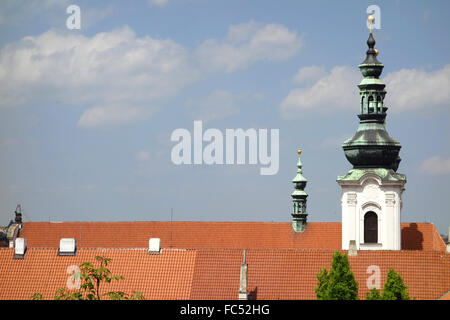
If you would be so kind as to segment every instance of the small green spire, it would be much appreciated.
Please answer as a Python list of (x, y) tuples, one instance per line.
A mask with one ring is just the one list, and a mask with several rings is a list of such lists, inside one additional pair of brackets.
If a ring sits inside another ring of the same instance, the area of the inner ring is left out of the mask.
[(303, 232), (305, 229), (307, 220), (306, 207), (306, 199), (308, 195), (304, 190), (307, 183), (307, 179), (303, 176), (302, 171), (302, 163), (300, 157), (302, 150), (298, 148), (297, 174), (292, 181), (294, 185), (294, 191), (291, 195), (293, 203), (292, 226), (295, 232)]

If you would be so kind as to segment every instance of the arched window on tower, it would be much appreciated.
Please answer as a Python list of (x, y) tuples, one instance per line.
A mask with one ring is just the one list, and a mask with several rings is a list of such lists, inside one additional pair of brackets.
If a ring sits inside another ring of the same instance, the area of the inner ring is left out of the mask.
[(368, 112), (369, 114), (374, 112), (374, 100), (373, 96), (369, 96), (368, 101)]
[(363, 96), (362, 95), (361, 104), (361, 112), (359, 113), (363, 114), (364, 112), (365, 107), (364, 105), (365, 101), (365, 97)]
[(377, 113), (381, 113), (382, 111), (382, 105), (381, 98), (378, 94), (377, 99)]
[(364, 216), (364, 243), (377, 243), (378, 241), (378, 218), (376, 213), (372, 211), (368, 211)]

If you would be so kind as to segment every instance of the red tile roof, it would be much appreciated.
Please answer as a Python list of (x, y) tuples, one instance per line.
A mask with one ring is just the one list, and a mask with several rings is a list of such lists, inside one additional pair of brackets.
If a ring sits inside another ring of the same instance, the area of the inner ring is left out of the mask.
[(119, 290), (129, 293), (136, 291), (142, 292), (147, 299), (189, 299), (194, 268), (196, 252), (191, 250), (166, 250), (160, 255), (149, 255), (145, 249), (134, 250), (130, 249), (105, 249), (101, 250), (79, 249), (76, 256), (57, 256), (57, 249), (28, 249), (23, 260), (13, 259), (14, 250), (3, 248), (0, 252), (0, 287), (0, 299), (28, 299), (35, 293), (40, 292), (45, 299), (53, 299), (57, 288), (66, 288), (66, 284), (70, 275), (66, 273), (68, 267), (74, 265), (78, 266), (82, 263), (87, 261), (95, 263), (95, 256), (99, 255), (112, 259), (109, 267), (114, 275), (124, 275), (124, 280), (107, 284), (102, 288), (101, 292)]
[[(314, 288), (317, 284), (316, 274), (324, 267), (330, 268), (334, 251), (330, 250), (249, 250), (247, 254), (248, 272), (248, 289), (255, 298), (260, 300), (293, 299), (315, 299), (315, 293)], [(386, 279), (388, 271), (392, 268), (401, 274), (405, 283), (409, 286), (409, 293), (411, 298), (424, 299), (436, 299), (442, 296), (450, 286), (450, 255), (437, 252), (411, 251), (360, 251), (357, 256), (349, 258), (351, 268), (359, 285), (359, 291), (360, 299), (364, 299), (368, 290), (367, 280), (373, 274), (367, 270), (371, 266), (378, 266), (380, 270), (380, 282), (382, 287)], [(242, 260), (242, 251), (218, 251), (201, 251), (197, 252), (196, 268), (194, 275), (191, 295), (191, 299), (236, 299), (239, 286), (239, 266)], [(211, 285), (217, 283), (220, 289), (212, 290)]]
[[(147, 299), (237, 299), (239, 284), (239, 273), (244, 251), (237, 249), (203, 249), (189, 250), (163, 249), (161, 255), (148, 255), (145, 249), (79, 249), (75, 257), (57, 257), (57, 249), (28, 249), (24, 260), (13, 260), (13, 249), (3, 248), (0, 252), (0, 282), (1, 286), (0, 299), (27, 299), (34, 293), (39, 292), (43, 294), (44, 298), (51, 299), (58, 288), (65, 287), (69, 276), (66, 272), (68, 266), (80, 264), (85, 261), (93, 261), (96, 254), (112, 258), (110, 268), (113, 273), (123, 275), (125, 280), (103, 287), (102, 292), (113, 290), (122, 290), (126, 292), (141, 291)], [(315, 299), (314, 287), (317, 283), (316, 275), (322, 267), (330, 267), (334, 250), (265, 249), (261, 250), (252, 249), (247, 251), (248, 275), (248, 289), (255, 299)], [(388, 269), (393, 268), (400, 273), (409, 289), (410, 297), (420, 299), (439, 299), (450, 290), (450, 255), (442, 252), (434, 251), (360, 251), (357, 256), (349, 258), (351, 268), (359, 285), (360, 298), (364, 298), (367, 291), (367, 280), (371, 275), (367, 268), (374, 265), (380, 267), (381, 285), (385, 282)]]
[[(318, 284), (316, 276), (325, 265), (329, 270), (332, 260), (332, 251), (311, 251), (298, 252), (294, 251), (274, 252), (248, 252), (249, 289), (255, 291), (258, 299), (315, 299), (314, 287)], [(450, 255), (436, 252), (404, 251), (360, 251), (356, 257), (349, 257), (350, 266), (356, 280), (359, 284), (359, 291), (360, 299), (364, 299), (368, 289), (367, 280), (373, 273), (367, 273), (370, 266), (379, 266), (381, 273), (381, 286), (385, 282), (389, 269), (393, 268), (402, 275), (404, 281), (409, 287), (409, 296), (421, 299), (438, 299), (446, 289), (450, 287)]]
[(402, 223), (402, 249), (407, 250), (430, 250), (445, 251), (446, 247), (445, 243), (439, 233), (435, 227), (432, 223)]
[[(68, 222), (61, 223), (25, 222), (20, 236), (27, 238), (28, 248), (24, 260), (13, 259), (13, 249), (5, 248), (0, 249), (0, 299), (28, 299), (33, 293), (41, 292), (45, 298), (53, 298), (56, 290), (65, 286), (68, 278), (67, 267), (87, 261), (94, 261), (95, 256), (101, 255), (112, 259), (111, 272), (125, 276), (124, 280), (101, 290), (141, 291), (147, 299), (237, 299), (243, 250), (247, 248), (248, 283), (250, 294), (257, 299), (315, 299), (314, 288), (317, 282), (316, 275), (322, 267), (330, 267), (333, 253), (341, 247), (341, 223), (309, 223), (304, 233), (294, 233), (289, 223), (237, 222)], [(360, 297), (364, 298), (367, 291), (368, 267), (372, 265), (379, 266), (382, 285), (390, 267), (400, 273), (410, 289), (410, 296), (420, 299), (436, 299), (444, 297), (450, 288), (450, 255), (445, 252), (445, 245), (433, 224), (425, 223), (402, 223), (402, 251), (359, 251), (357, 257), (349, 257), (351, 267), (359, 284)], [(77, 238), (78, 250), (75, 257), (57, 257), (59, 240), (66, 237)], [(162, 255), (149, 255), (146, 250), (150, 236), (162, 238)]]
[[(65, 222), (61, 223), (43, 222), (25, 222), (20, 236), (27, 238), (28, 247), (39, 248), (58, 248), (60, 238), (76, 238), (78, 247), (87, 248), (146, 248), (150, 237), (161, 238), (162, 248), (228, 248), (251, 249), (329, 249), (336, 250), (341, 249), (341, 223), (310, 222), (304, 233), (295, 233), (292, 229), (290, 223), (270, 222), (109, 222)], [(434, 250), (445, 251), (445, 244), (433, 224), (429, 223), (402, 223), (402, 249), (409, 250)]]

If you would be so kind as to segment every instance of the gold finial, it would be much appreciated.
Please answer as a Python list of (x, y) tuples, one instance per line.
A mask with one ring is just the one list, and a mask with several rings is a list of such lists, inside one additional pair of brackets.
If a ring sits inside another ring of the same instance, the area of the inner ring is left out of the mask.
[(375, 19), (376, 18), (372, 15), (369, 15), (368, 17), (368, 21), (370, 25), (370, 33), (372, 33), (372, 25)]
[(376, 48), (375, 51), (375, 55), (378, 56), (379, 52)]
[(302, 152), (303, 151), (299, 148), (297, 151), (297, 152), (299, 156), (300, 158), (300, 156)]

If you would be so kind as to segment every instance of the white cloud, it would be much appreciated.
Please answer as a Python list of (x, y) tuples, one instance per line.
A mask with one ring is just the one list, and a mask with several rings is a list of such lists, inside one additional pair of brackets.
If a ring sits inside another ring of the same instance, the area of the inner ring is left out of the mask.
[(403, 69), (389, 74), (383, 79), (386, 84), (386, 89), (388, 92), (385, 99), (385, 104), (390, 108), (389, 111), (401, 111), (423, 109), (429, 110), (435, 108), (446, 106), (450, 103), (450, 65), (447, 65), (441, 69), (431, 72), (414, 69)]
[(358, 89), (356, 86), (361, 79), (361, 75), (357, 69), (346, 66), (339, 66), (334, 68), (311, 86), (304, 88), (293, 89), (282, 102), (280, 106), (280, 110), (283, 117), (288, 118), (294, 116), (298, 116), (304, 113), (332, 113), (339, 112), (346, 109), (358, 111)]
[(433, 156), (423, 161), (420, 167), (420, 170), (425, 173), (430, 175), (449, 174), (450, 174), (450, 158), (444, 158), (437, 156)]
[(313, 66), (308, 66), (310, 67), (306, 67), (300, 68), (296, 74), (293, 79), (293, 82), (297, 84), (310, 84), (327, 75), (326, 71), (323, 67)]
[[(149, 36), (138, 37), (133, 30), (127, 27), (86, 37), (78, 33), (50, 30), (38, 36), (26, 37), (17, 42), (9, 44), (0, 49), (0, 107), (9, 107), (27, 104), (54, 104), (80, 106), (84, 108), (82, 115), (78, 122), (78, 126), (87, 128), (128, 123), (147, 117), (156, 110), (155, 106), (179, 93), (183, 88), (197, 81), (201, 75), (206, 76), (213, 70), (226, 73), (247, 67), (256, 62), (266, 60), (278, 61), (290, 58), (300, 49), (301, 42), (296, 33), (278, 24), (263, 25), (251, 22), (230, 27), (227, 37), (223, 40), (207, 40), (192, 52), (170, 39), (156, 39)], [(223, 93), (217, 92), (209, 99), (223, 98), (222, 104), (228, 104), (228, 113), (234, 111), (232, 98)], [(211, 114), (212, 118), (226, 116), (221, 110), (221, 114)]]
[[(27, 37), (16, 43), (8, 45), (0, 50), (0, 106), (20, 105), (32, 101), (40, 101), (72, 105), (83, 105), (99, 106), (86, 111), (79, 122), (79, 126), (93, 126), (104, 123), (122, 123), (138, 118), (144, 108), (151, 107), (155, 101), (172, 96), (185, 86), (196, 80), (197, 72), (190, 67), (188, 52), (181, 46), (169, 39), (163, 40), (146, 37), (139, 38), (129, 27), (97, 34), (90, 38), (77, 34), (65, 34), (49, 31), (37, 37)], [(123, 120), (119, 119), (118, 113), (124, 111)], [(127, 112), (121, 105), (131, 106)]]
[(259, 61), (279, 61), (288, 59), (298, 53), (301, 47), (302, 43), (296, 32), (291, 31), (279, 24), (274, 24), (262, 25), (253, 21), (229, 27), (228, 34), (222, 42), (215, 39), (209, 39), (202, 43), (195, 51), (195, 55), (199, 64), (206, 70), (230, 73), (236, 70), (245, 69), (251, 65)]
[(129, 105), (125, 106), (107, 105), (109, 106), (98, 106), (85, 110), (80, 118), (78, 122), (79, 127), (89, 128), (103, 126), (107, 126), (131, 123), (137, 120), (141, 120), (151, 116), (152, 110), (148, 108), (147, 109), (130, 106)]
[[(326, 113), (330, 114), (347, 110), (359, 112), (359, 101), (357, 84), (361, 81), (362, 76), (357, 68), (346, 66), (335, 67), (328, 73), (322, 74), (321, 68), (312, 66), (300, 69), (294, 78), (294, 82), (306, 84), (306, 87), (293, 89), (280, 105), (280, 111), (283, 117), (288, 118), (306, 113)], [(414, 69), (403, 69), (389, 74), (381, 80), (386, 84), (387, 95), (384, 101), (390, 112), (397, 112), (422, 109), (428, 110), (446, 106), (450, 103), (450, 64), (443, 68), (432, 72), (427, 72)], [(309, 84), (314, 77), (319, 77), (313, 84)]]

